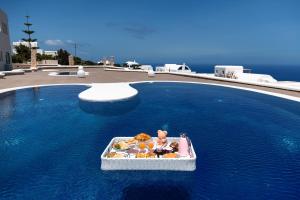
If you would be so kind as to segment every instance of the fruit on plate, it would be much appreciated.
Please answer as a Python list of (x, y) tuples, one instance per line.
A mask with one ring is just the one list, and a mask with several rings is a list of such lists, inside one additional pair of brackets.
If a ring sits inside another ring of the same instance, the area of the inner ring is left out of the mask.
[(177, 158), (177, 154), (175, 153), (166, 153), (168, 154), (164, 154), (163, 157), (164, 158)]
[(134, 137), (134, 139), (140, 141), (138, 142), (143, 142), (148, 140), (151, 139), (151, 136), (145, 133), (141, 133), (137, 135)]

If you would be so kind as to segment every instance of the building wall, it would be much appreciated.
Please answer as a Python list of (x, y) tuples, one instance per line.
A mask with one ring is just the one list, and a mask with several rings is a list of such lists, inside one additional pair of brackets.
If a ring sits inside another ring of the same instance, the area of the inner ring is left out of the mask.
[(44, 54), (46, 55), (50, 55), (54, 57), (57, 56), (57, 51), (46, 51), (45, 49)]
[[(27, 46), (25, 47), (29, 47), (29, 43), (24, 41), (20, 41), (16, 42), (13, 42), (13, 46), (12, 53), (14, 54), (18, 53), (16, 51), (16, 47), (22, 45)], [(34, 48), (38, 48), (38, 42), (30, 42), (31, 47)], [(44, 53), (39, 53), (42, 54)]]
[(0, 71), (9, 70), (11, 70), (11, 65), (12, 67), (11, 60), (11, 50), (9, 34), (8, 21), (7, 16), (0, 8)]

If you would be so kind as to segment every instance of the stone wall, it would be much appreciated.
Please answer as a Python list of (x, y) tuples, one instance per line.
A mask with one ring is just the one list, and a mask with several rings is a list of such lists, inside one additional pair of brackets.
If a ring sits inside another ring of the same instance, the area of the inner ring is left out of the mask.
[(73, 67), (74, 63), (74, 57), (71, 55), (70, 54), (68, 58), (69, 64), (70, 65), (72, 65)]
[(40, 65), (48, 65), (57, 66), (58, 64), (58, 60), (41, 60), (43, 61), (38, 61), (37, 64)]
[(37, 60), (36, 59), (37, 49), (31, 49), (31, 69), (33, 70), (37, 70)]

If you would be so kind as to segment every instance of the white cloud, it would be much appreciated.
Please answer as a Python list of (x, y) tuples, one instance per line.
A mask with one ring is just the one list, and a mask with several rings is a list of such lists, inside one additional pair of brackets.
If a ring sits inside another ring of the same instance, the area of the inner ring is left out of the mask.
[(53, 46), (59, 46), (64, 45), (64, 42), (63, 41), (58, 39), (53, 40), (49, 39), (51, 40), (46, 40), (45, 43), (46, 45)]
[(72, 44), (76, 43), (72, 40), (66, 40), (66, 43)]

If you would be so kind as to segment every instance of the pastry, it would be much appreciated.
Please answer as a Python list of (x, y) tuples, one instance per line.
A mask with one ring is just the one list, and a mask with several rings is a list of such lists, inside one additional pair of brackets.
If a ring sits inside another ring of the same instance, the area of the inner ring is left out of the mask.
[(164, 154), (163, 157), (164, 158), (177, 158), (177, 154), (175, 153), (166, 153), (168, 154)]
[(111, 152), (107, 154), (106, 157), (109, 158), (124, 158), (128, 155), (124, 153)]
[(137, 153), (136, 156), (136, 158), (146, 158), (147, 154), (145, 153)]
[(146, 157), (149, 158), (156, 158), (156, 154), (152, 152), (148, 152), (150, 153), (147, 153)]
[(113, 158), (115, 156), (116, 152), (110, 152), (106, 154), (106, 157), (109, 158)]
[(116, 153), (116, 155), (112, 158), (125, 158), (127, 155), (126, 154)]
[(141, 133), (137, 135), (133, 138), (136, 140), (140, 142), (143, 142), (148, 140), (151, 139), (151, 136), (145, 133)]
[(125, 141), (121, 141), (117, 142), (113, 144), (113, 148), (117, 149), (118, 150), (126, 150), (130, 147), (129, 146)]
[(138, 141), (134, 138), (130, 138), (132, 139), (129, 139), (125, 142), (129, 145), (133, 145), (137, 144)]

